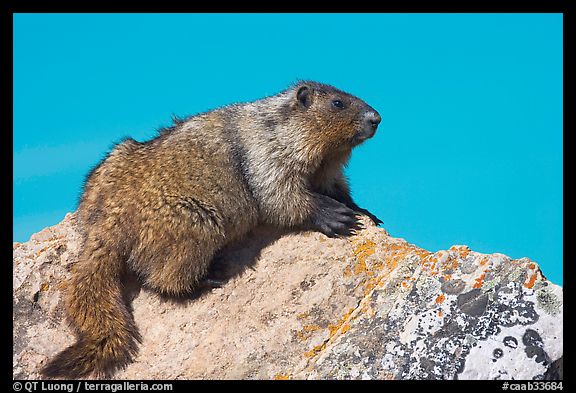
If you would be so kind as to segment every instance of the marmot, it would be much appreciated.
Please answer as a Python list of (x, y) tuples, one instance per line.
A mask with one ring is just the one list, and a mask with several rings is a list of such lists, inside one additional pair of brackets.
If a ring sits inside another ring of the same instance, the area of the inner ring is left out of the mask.
[(91, 375), (106, 377), (131, 362), (141, 339), (132, 316), (123, 298), (121, 278), (127, 269), (136, 273), (146, 286), (163, 294), (179, 295), (193, 291), (200, 285), (216, 252), (228, 243), (245, 235), (260, 222), (285, 227), (315, 229), (330, 237), (350, 234), (357, 222), (355, 210), (367, 214), (377, 223), (382, 222), (353, 202), (343, 170), (354, 147), (374, 135), (381, 118), (377, 111), (358, 98), (328, 85), (309, 81), (300, 81), (280, 93), (253, 102), (230, 105), (190, 117), (160, 131), (158, 136), (144, 143), (128, 138), (118, 144), (87, 176), (77, 212), (84, 239), (79, 259), (66, 286), (65, 302), (68, 319), (77, 336), (77, 342), (57, 355), (41, 370), (45, 376), (75, 378)]

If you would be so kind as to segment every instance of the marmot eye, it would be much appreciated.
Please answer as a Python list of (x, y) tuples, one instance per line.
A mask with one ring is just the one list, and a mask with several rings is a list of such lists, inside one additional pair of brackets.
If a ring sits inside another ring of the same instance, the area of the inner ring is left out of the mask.
[(344, 105), (342, 101), (340, 100), (333, 100), (332, 103), (333, 106), (337, 108), (341, 108), (340, 109), (344, 107)]

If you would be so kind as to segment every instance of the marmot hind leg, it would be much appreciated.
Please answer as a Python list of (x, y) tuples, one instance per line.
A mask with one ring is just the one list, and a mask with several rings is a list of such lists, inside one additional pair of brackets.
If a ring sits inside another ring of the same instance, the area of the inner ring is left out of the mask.
[(201, 286), (215, 253), (214, 248), (209, 243), (196, 241), (191, 238), (172, 245), (166, 245), (161, 243), (146, 247), (146, 255), (141, 253), (136, 257), (140, 260), (147, 259), (144, 270), (141, 264), (135, 269), (143, 279), (145, 286), (164, 295), (176, 296), (188, 294)]
[[(211, 219), (210, 224), (196, 222), (188, 211), (183, 212), (178, 207), (171, 216), (161, 220), (157, 217), (152, 225), (141, 230), (141, 238), (132, 252), (128, 262), (131, 268), (139, 274), (146, 286), (165, 295), (184, 295), (194, 291), (201, 286), (216, 252), (222, 247), (225, 241), (225, 236), (211, 227), (217, 220)], [(173, 214), (178, 214), (181, 216), (176, 218)]]

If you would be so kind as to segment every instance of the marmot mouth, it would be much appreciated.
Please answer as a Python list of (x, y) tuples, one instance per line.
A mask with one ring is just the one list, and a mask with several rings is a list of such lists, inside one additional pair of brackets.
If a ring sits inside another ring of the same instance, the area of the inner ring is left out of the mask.
[(356, 146), (371, 138), (375, 135), (376, 129), (371, 127), (372, 128), (366, 129), (366, 128), (360, 131), (351, 138), (350, 142), (352, 146)]

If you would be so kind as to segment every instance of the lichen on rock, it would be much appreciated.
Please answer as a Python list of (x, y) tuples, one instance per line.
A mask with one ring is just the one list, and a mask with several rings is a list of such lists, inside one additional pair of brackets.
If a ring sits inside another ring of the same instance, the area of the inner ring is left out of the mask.
[[(226, 281), (224, 286), (200, 292), (186, 299), (162, 298), (144, 289), (135, 277), (129, 277), (126, 286), (143, 342), (135, 362), (114, 376), (119, 379), (546, 379), (562, 379), (563, 307), (562, 288), (547, 280), (534, 262), (526, 258), (515, 260), (501, 254), (480, 254), (462, 245), (432, 253), (391, 235), (364, 220), (366, 228), (350, 238), (329, 239), (317, 232), (290, 233), (267, 227), (259, 227), (244, 241), (230, 246), (215, 259), (213, 273)], [(68, 214), (60, 224), (41, 231), (25, 243), (13, 244), (13, 378), (18, 379), (40, 378), (39, 370), (48, 359), (73, 342), (74, 337), (65, 320), (60, 286), (69, 276), (81, 245), (74, 214)]]

